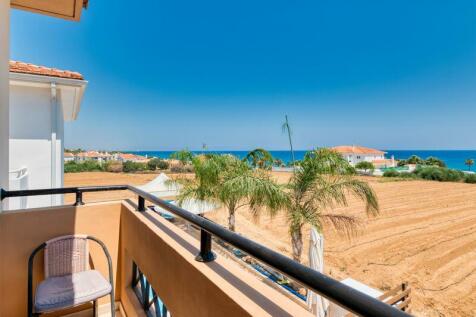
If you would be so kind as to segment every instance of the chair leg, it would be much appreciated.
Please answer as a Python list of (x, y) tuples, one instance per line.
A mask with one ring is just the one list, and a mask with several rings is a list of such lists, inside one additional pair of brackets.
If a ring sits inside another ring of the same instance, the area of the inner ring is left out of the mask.
[(115, 313), (116, 309), (115, 304), (115, 300), (113, 294), (115, 293), (111, 292), (110, 296), (111, 306), (111, 317), (115, 317)]
[(97, 300), (94, 300), (93, 303), (93, 316), (96, 317), (97, 317)]

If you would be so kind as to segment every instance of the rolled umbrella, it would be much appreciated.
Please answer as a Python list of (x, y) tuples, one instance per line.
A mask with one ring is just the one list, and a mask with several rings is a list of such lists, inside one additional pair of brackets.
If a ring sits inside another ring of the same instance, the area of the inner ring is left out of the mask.
[[(324, 248), (323, 243), (323, 237), (315, 228), (311, 228), (310, 234), (309, 257), (309, 266), (313, 269), (323, 274), (324, 264), (324, 256), (323, 252)], [(307, 302), (308, 308), (312, 311), (315, 316), (320, 317), (325, 317), (327, 309), (329, 304), (328, 300), (310, 290), (309, 290), (307, 294)]]

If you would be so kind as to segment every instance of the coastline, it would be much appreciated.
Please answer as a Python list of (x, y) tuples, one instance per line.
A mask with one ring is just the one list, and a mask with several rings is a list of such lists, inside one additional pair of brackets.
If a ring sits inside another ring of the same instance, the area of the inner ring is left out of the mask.
[[(448, 168), (466, 171), (467, 169), (464, 163), (466, 159), (473, 158), (471, 159), (476, 159), (476, 150), (384, 150), (386, 153), (386, 157), (389, 158), (393, 155), (396, 160), (406, 159), (413, 155), (416, 155), (425, 159), (431, 156), (436, 157), (442, 160), (446, 163)], [(122, 151), (125, 153), (129, 153), (143, 156), (165, 158), (169, 158), (170, 155), (176, 151)], [(201, 150), (191, 151), (196, 154), (208, 153), (225, 154), (231, 154), (243, 159), (249, 151), (247, 150), (223, 150), (217, 151), (209, 150), (205, 151)], [(274, 158), (280, 159), (285, 163), (291, 162), (291, 155), (289, 150), (272, 150), (269, 151)], [(302, 159), (308, 150), (295, 150), (295, 155), (297, 160)]]

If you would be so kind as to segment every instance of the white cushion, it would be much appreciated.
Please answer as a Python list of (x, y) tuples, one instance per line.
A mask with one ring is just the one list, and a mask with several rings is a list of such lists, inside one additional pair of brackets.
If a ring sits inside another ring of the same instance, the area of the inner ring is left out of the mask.
[(51, 277), (41, 282), (37, 288), (35, 296), (35, 308), (36, 312), (44, 312), (57, 310), (89, 302), (106, 295), (110, 293), (112, 288), (109, 282), (96, 270), (88, 270), (68, 275), (55, 277)]

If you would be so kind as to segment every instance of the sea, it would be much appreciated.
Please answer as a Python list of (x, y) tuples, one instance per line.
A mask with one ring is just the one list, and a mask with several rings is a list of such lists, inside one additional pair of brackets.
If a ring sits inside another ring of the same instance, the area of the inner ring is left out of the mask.
[[(397, 160), (406, 159), (413, 155), (416, 155), (425, 159), (431, 156), (436, 157), (444, 161), (449, 169), (467, 170), (469, 168), (463, 163), (468, 159), (476, 159), (476, 150), (385, 150), (387, 159), (392, 157), (393, 155)], [(149, 157), (168, 158), (176, 151), (127, 151), (126, 152)], [(241, 159), (245, 157), (249, 151), (213, 151), (191, 151), (196, 154), (210, 153), (221, 154), (231, 154), (236, 156)], [(280, 159), (286, 163), (291, 161), (291, 154), (289, 150), (285, 151), (281, 150), (273, 150), (268, 152), (270, 152), (274, 158)], [(296, 160), (301, 160), (307, 151), (305, 150), (296, 150), (294, 152)]]

